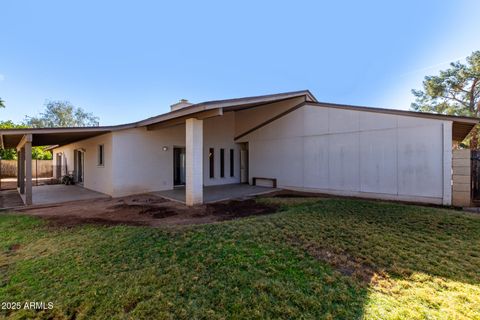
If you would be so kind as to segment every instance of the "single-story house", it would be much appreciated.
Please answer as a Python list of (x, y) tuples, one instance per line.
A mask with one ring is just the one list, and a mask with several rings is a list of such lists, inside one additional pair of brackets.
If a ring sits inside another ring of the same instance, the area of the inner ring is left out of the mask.
[(31, 146), (56, 145), (53, 151), (55, 174), (58, 178), (70, 172), (83, 187), (115, 197), (170, 189), (185, 185), (186, 205), (202, 204), (204, 186), (244, 183), (275, 186), (279, 188), (342, 195), (451, 205), (452, 147), (453, 141), (462, 141), (479, 120), (472, 118), (335, 104), (319, 102), (309, 90), (260, 96), (204, 102), (193, 104), (184, 99), (171, 106), (170, 112), (132, 123), (114, 126), (27, 129), (0, 130), (0, 146), (17, 148), (20, 152), (19, 161), (19, 189), (28, 205), (31, 201)]

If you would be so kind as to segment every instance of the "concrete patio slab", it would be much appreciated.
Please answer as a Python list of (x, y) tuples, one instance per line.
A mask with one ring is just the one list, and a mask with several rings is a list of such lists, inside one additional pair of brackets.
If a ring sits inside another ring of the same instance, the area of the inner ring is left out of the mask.
[[(227, 200), (243, 198), (271, 192), (279, 190), (274, 188), (256, 186), (252, 186), (247, 184), (227, 184), (228, 185), (205, 186), (203, 190), (204, 203), (209, 203)], [(172, 190), (169, 190), (154, 192), (152, 194), (172, 200), (185, 203), (185, 187), (178, 187)]]
[(33, 205), (38, 205), (59, 203), (72, 201), (105, 198), (110, 198), (110, 196), (75, 185), (67, 185), (60, 184), (56, 185), (52, 185), (36, 186), (32, 188), (33, 194)]
[(0, 191), (0, 210), (5, 209), (20, 207), (24, 205), (23, 201), (16, 189), (12, 190), (6, 190)]

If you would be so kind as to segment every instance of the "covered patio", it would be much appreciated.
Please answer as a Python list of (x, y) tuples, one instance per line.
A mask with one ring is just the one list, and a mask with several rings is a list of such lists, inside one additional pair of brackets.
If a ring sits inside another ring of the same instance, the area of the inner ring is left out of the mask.
[[(17, 166), (18, 170), (17, 179), (17, 189), (21, 200), (27, 205), (51, 203), (69, 201), (80, 200), (87, 195), (92, 196), (92, 193), (98, 193), (77, 186), (70, 189), (65, 189), (71, 186), (54, 185), (37, 187), (33, 186), (32, 169), (32, 147), (37, 146), (48, 146), (66, 144), (83, 139), (91, 138), (110, 131), (113, 127), (85, 127), (83, 128), (36, 128), (18, 129), (0, 130), (0, 148), (15, 148), (17, 152)], [(14, 203), (18, 202), (10, 191), (7, 203)], [(73, 193), (79, 193), (75, 197)]]
[[(207, 186), (203, 187), (203, 203), (210, 203), (234, 199), (240, 199), (257, 195), (270, 193), (279, 189), (266, 187), (247, 185), (249, 184), (230, 184), (226, 185)], [(159, 191), (152, 194), (171, 200), (184, 203), (186, 202), (186, 192), (185, 187), (177, 187), (172, 190)]]
[(33, 205), (39, 205), (48, 204), (59, 203), (82, 200), (89, 200), (105, 198), (106, 199), (110, 198), (110, 196), (75, 185), (67, 185), (60, 184), (56, 185), (35, 186), (32, 188), (33, 198)]

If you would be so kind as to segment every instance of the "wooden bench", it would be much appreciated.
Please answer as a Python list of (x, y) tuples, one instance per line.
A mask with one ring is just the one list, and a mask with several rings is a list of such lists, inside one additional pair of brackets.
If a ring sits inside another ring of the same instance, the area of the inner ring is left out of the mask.
[(270, 181), (272, 182), (272, 186), (273, 188), (277, 188), (277, 179), (275, 178), (256, 177), (253, 177), (252, 179), (252, 183), (255, 187), (257, 184), (257, 180), (265, 180)]

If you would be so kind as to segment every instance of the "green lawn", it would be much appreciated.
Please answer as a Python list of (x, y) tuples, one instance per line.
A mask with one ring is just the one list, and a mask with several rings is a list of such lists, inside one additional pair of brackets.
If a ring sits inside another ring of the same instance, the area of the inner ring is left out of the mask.
[(480, 216), (463, 214), (457, 211), (370, 201), (329, 199), (322, 200), (266, 199), (281, 204), (281, 212), (272, 215), (242, 219), (218, 224), (160, 229), (120, 226), (109, 227), (87, 226), (72, 228), (51, 227), (37, 218), (0, 214), (0, 301), (41, 301), (54, 303), (54, 309), (47, 311), (0, 311), (0, 317), (14, 318), (103, 319), (193, 319), (251, 318), (414, 319), (480, 319)]

